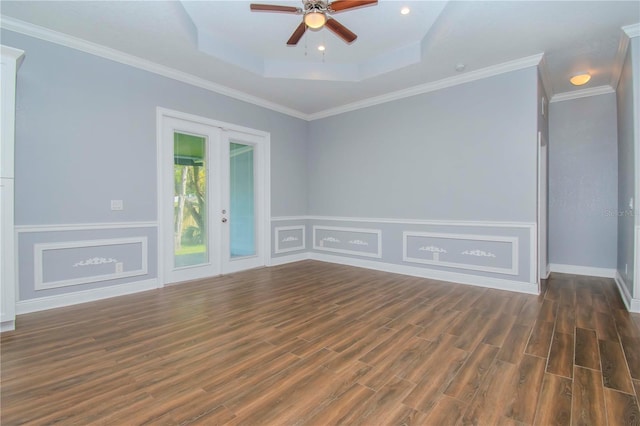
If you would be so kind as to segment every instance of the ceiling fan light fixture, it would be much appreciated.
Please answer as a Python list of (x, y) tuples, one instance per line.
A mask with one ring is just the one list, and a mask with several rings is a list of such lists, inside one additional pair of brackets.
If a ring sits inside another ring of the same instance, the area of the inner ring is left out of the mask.
[(304, 19), (306, 26), (312, 29), (318, 29), (324, 26), (326, 22), (326, 15), (322, 12), (313, 11), (305, 14)]
[(570, 83), (576, 86), (580, 86), (585, 84), (589, 82), (591, 78), (590, 74), (585, 72), (582, 72), (571, 77), (570, 79)]

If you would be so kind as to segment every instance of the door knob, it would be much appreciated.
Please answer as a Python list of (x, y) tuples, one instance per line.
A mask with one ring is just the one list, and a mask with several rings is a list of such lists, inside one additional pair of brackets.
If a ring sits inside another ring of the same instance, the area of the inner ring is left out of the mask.
[(225, 223), (229, 220), (226, 218), (222, 218), (222, 222)]

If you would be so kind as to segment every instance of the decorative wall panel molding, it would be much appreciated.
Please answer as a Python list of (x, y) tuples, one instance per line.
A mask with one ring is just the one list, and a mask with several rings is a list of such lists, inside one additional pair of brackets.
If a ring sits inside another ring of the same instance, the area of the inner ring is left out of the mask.
[(39, 290), (70, 286), (136, 276), (147, 275), (148, 267), (147, 237), (134, 237), (132, 238), (118, 238), (98, 240), (58, 242), (50, 243), (40, 243), (34, 244), (34, 267), (35, 289)]
[(382, 258), (382, 253), (381, 230), (377, 229), (369, 229), (345, 227), (333, 227), (317, 225), (313, 227), (313, 246), (314, 250), (333, 252), (360, 256)]
[(285, 253), (295, 251), (304, 250), (306, 247), (306, 227), (303, 225), (298, 225), (294, 226), (284, 226), (275, 228), (275, 254)]
[(503, 274), (518, 275), (518, 263), (519, 244), (518, 237), (485, 235), (458, 234), (423, 232), (414, 232), (404, 231), (403, 236), (403, 262), (416, 263)]

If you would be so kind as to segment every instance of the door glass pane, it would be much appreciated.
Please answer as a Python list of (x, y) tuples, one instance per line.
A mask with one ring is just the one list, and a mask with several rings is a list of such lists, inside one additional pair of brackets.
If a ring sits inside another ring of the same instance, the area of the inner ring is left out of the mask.
[(230, 248), (231, 258), (255, 255), (255, 216), (254, 212), (255, 206), (254, 183), (254, 146), (238, 143), (230, 143)]
[(205, 137), (179, 133), (175, 132), (174, 137), (174, 267), (181, 267), (198, 265), (209, 262), (209, 256), (207, 220), (207, 186), (206, 141)]

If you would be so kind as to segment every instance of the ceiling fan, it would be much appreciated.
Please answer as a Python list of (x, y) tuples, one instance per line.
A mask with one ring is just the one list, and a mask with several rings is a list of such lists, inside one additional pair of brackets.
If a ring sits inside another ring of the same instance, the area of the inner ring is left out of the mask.
[(336, 0), (332, 2), (324, 0), (302, 0), (303, 4), (302, 8), (287, 6), (263, 4), (250, 4), (251, 11), (272, 12), (299, 14), (303, 15), (303, 20), (286, 43), (291, 46), (296, 45), (305, 33), (307, 28), (314, 30), (318, 30), (326, 26), (330, 30), (347, 43), (352, 43), (358, 36), (336, 20), (330, 16), (331, 14), (363, 6), (373, 5), (377, 4), (377, 0)]

